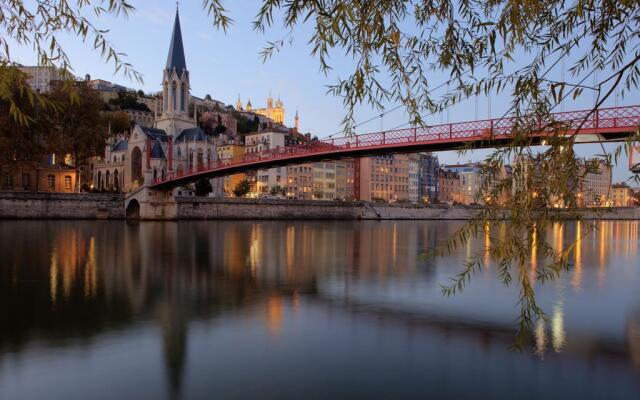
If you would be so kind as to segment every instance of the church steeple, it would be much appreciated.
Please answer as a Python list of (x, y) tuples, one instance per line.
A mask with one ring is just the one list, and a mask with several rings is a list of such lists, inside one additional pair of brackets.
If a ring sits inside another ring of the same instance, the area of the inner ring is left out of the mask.
[(179, 72), (186, 69), (186, 64), (179, 17), (179, 12), (176, 8), (176, 12), (173, 29), (166, 66), (167, 70), (175, 69)]
[(162, 126), (166, 125), (172, 134), (177, 133), (177, 128), (171, 128), (188, 122), (193, 125), (193, 121), (189, 118), (190, 86), (189, 72), (187, 68), (178, 9), (176, 9), (175, 17), (166, 64), (163, 74), (163, 99), (162, 116), (159, 120), (163, 120)]

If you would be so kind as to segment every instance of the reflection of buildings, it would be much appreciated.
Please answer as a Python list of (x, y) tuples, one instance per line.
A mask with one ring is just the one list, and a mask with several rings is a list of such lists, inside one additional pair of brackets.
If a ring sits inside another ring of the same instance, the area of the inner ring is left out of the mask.
[[(0, 235), (31, 244), (40, 251), (0, 243), (4, 263), (0, 271), (0, 291), (20, 313), (0, 315), (0, 326), (16, 326), (12, 333), (0, 330), (0, 350), (9, 344), (18, 349), (33, 338), (61, 336), (89, 341), (94, 335), (138, 324), (141, 315), (149, 317), (148, 323), (159, 331), (171, 394), (180, 395), (184, 371), (189, 359), (189, 331), (195, 321), (213, 321), (225, 315), (257, 312), (270, 339), (286, 331), (288, 319), (299, 302), (311, 300), (328, 308), (334, 307), (356, 319), (369, 312), (379, 321), (389, 321), (415, 331), (421, 326), (457, 337), (467, 335), (479, 341), (490, 339), (504, 346), (511, 337), (510, 325), (488, 327), (459, 322), (454, 314), (449, 321), (436, 321), (399, 310), (357, 306), (355, 292), (346, 292), (345, 301), (332, 302), (323, 297), (322, 286), (337, 281), (354, 290), (371, 287), (382, 292), (392, 283), (404, 280), (409, 283), (403, 289), (410, 290), (412, 283), (434, 282), (434, 265), (419, 258), (420, 251), (444, 242), (458, 226), (448, 223), (388, 222), (211, 222), (150, 223), (124, 226), (118, 222), (108, 223), (89, 222), (80, 224), (56, 221), (30, 224), (8, 222), (0, 226)], [(595, 234), (597, 240), (601, 232), (613, 241), (603, 249), (598, 241), (584, 240), (579, 247), (582, 260), (595, 260), (592, 269), (583, 264), (583, 277), (591, 270), (600, 273), (600, 253), (609, 263), (608, 252), (630, 255), (638, 249), (638, 222), (616, 224), (603, 222)], [(570, 344), (562, 302), (550, 309), (549, 323), (538, 332), (539, 347), (565, 351)], [(560, 245), (578, 236), (576, 230), (587, 233), (586, 222), (577, 229), (569, 225), (550, 232), (549, 240)], [(482, 249), (486, 237), (473, 244), (473, 250)], [(425, 281), (416, 282), (419, 274)], [(38, 325), (45, 319), (49, 325)], [(627, 336), (635, 337), (632, 329)]]

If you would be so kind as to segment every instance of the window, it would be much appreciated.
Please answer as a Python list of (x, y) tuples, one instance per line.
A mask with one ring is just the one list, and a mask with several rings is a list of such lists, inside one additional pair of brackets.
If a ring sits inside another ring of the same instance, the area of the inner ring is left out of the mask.
[(48, 175), (47, 178), (47, 183), (48, 189), (53, 190), (55, 190), (55, 176), (53, 175)]
[(181, 86), (181, 110), (184, 111), (186, 110), (185, 105), (186, 107), (186, 88), (185, 83), (182, 83)]
[(72, 189), (72, 180), (71, 176), (67, 175), (66, 175), (64, 179), (65, 185), (65, 189), (70, 190)]
[(177, 110), (177, 91), (176, 84), (177, 83), (173, 82), (172, 87), (172, 110)]
[(10, 188), (13, 187), (13, 177), (11, 173), (7, 172), (4, 173), (3, 182), (3, 186)]
[(140, 149), (136, 146), (132, 151), (131, 160), (131, 181), (133, 182), (137, 180), (140, 183), (142, 183), (142, 153)]
[(202, 149), (199, 149), (197, 155), (197, 166), (198, 168), (202, 168), (203, 166), (203, 154)]
[(23, 173), (22, 176), (22, 185), (24, 190), (28, 190), (31, 188), (30, 175), (29, 173)]
[(168, 108), (168, 82), (165, 82), (164, 88), (163, 105), (164, 111), (166, 112)]

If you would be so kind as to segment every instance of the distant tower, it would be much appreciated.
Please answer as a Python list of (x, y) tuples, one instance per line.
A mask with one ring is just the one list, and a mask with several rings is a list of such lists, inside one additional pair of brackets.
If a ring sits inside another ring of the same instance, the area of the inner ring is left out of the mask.
[(242, 103), (240, 98), (240, 94), (238, 94), (238, 98), (236, 104), (236, 110), (239, 111), (243, 110)]
[(296, 110), (294, 121), (295, 131), (298, 132), (299, 132), (299, 117), (298, 110)]
[(251, 102), (249, 97), (246, 107), (246, 110), (250, 112), (252, 111), (252, 107)]
[(273, 107), (273, 99), (271, 95), (271, 90), (267, 99), (267, 109), (272, 109)]

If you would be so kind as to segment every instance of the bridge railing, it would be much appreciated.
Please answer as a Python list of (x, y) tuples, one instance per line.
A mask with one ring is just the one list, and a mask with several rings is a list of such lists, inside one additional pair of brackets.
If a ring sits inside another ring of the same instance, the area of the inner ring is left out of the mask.
[[(461, 122), (420, 127), (416, 127), (355, 135), (351, 137), (346, 137), (318, 140), (295, 146), (278, 147), (222, 160), (212, 161), (194, 168), (181, 171), (171, 171), (165, 175), (165, 179), (159, 178), (154, 183), (163, 183), (174, 179), (238, 165), (249, 165), (268, 160), (275, 160), (308, 154), (326, 153), (406, 144), (444, 141), (479, 140), (512, 136), (514, 132), (516, 122), (514, 118), (493, 119)], [(538, 135), (552, 134), (560, 129), (571, 135), (577, 130), (596, 130), (620, 128), (634, 128), (640, 126), (640, 105), (599, 109), (592, 113), (588, 110), (572, 111), (553, 113), (551, 121), (529, 121), (528, 129), (532, 127), (539, 129)]]

